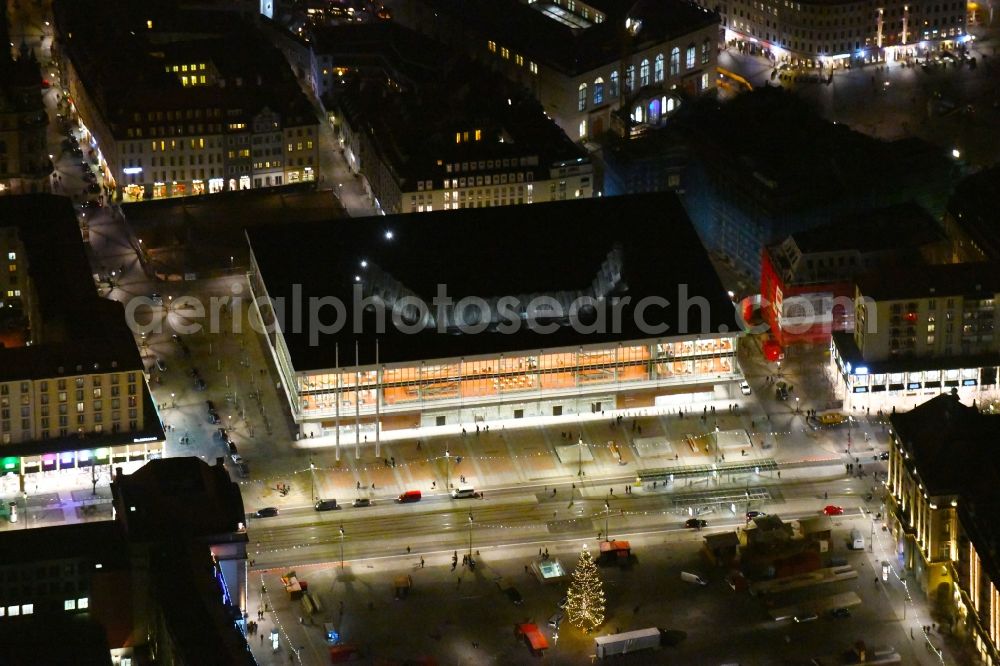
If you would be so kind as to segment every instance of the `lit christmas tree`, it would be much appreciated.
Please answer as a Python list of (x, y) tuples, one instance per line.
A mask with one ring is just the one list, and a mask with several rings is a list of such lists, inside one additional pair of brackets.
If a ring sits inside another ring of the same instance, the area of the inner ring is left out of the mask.
[(600, 626), (604, 622), (605, 600), (602, 582), (597, 568), (587, 546), (584, 546), (572, 576), (572, 581), (568, 590), (566, 611), (570, 623), (588, 633)]

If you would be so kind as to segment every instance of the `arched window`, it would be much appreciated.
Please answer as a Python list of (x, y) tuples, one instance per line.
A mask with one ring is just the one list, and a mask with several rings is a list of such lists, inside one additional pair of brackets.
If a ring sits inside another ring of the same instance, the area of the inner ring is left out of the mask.
[(710, 40), (706, 38), (703, 42), (701, 48), (701, 64), (708, 64), (710, 60), (710, 49), (711, 47)]
[(579, 85), (578, 92), (578, 110), (582, 111), (586, 109), (587, 101), (587, 84), (583, 83)]
[(608, 89), (608, 95), (613, 98), (618, 96), (619, 92), (619, 75), (617, 71), (611, 71)]
[(642, 123), (643, 113), (643, 107), (640, 105), (635, 107), (632, 116), (634, 122), (638, 123)]
[(654, 72), (654, 81), (658, 83), (664, 81), (664, 58), (663, 54), (658, 54), (655, 59)]
[(634, 65), (627, 65), (625, 76), (625, 90), (629, 93), (634, 92), (635, 86), (635, 69)]
[(594, 81), (593, 99), (593, 103), (595, 106), (603, 103), (604, 95), (604, 82), (603, 78), (599, 77)]
[(675, 105), (673, 98), (667, 98), (666, 102), (665, 107), (667, 113), (674, 111)]
[(690, 44), (686, 49), (685, 60), (686, 69), (691, 69), (695, 66), (696, 58), (696, 48), (694, 44)]
[(650, 64), (648, 59), (643, 59), (641, 63), (640, 72), (640, 78), (641, 86), (648, 86), (650, 83)]
[(674, 47), (671, 51), (670, 60), (670, 75), (675, 76), (679, 74), (680, 68), (680, 51), (678, 47)]

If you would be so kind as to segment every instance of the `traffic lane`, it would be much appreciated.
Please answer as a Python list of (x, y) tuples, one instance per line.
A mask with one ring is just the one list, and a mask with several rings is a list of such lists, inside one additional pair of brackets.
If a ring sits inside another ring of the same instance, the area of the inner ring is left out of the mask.
[[(368, 507), (351, 507), (346, 500), (341, 509), (318, 512), (310, 504), (281, 509), (277, 517), (251, 519), (250, 530), (276, 536), (303, 527), (313, 527), (334, 522), (350, 527), (362, 521), (375, 535), (384, 533), (381, 523), (417, 523), (428, 519), (435, 520), (442, 516), (449, 520), (459, 519), (464, 524), (471, 512), (477, 520), (504, 517), (517, 511), (516, 520), (545, 522), (574, 519), (593, 511), (599, 518), (604, 516), (606, 499), (602, 497), (563, 497), (552, 499), (545, 493), (538, 493), (537, 488), (513, 488), (490, 490), (489, 499), (452, 499), (446, 494), (426, 496), (420, 502), (401, 504), (393, 498), (374, 498), (375, 505)], [(772, 488), (778, 497), (775, 501), (753, 502), (754, 510), (768, 509), (775, 513), (784, 505), (816, 502), (818, 512), (825, 504), (836, 503), (848, 511), (862, 508), (871, 480), (845, 476), (837, 479), (806, 479), (759, 485)], [(610, 501), (611, 515), (664, 514), (681, 523), (688, 517), (687, 506), (670, 506), (668, 502), (684, 498), (686, 493), (650, 493), (626, 495)], [(728, 489), (742, 490), (738, 485)]]
[[(361, 522), (333, 519), (273, 528), (262, 526), (268, 519), (254, 519), (247, 534), (259, 569), (326, 561), (337, 556), (342, 546), (345, 560), (401, 554), (406, 547), (411, 547), (407, 554), (420, 555), (467, 548), (469, 534), (468, 511), (390, 517)], [(475, 512), (472, 527), (472, 537), (475, 549), (515, 544), (551, 542), (568, 539), (593, 538), (597, 530), (603, 531), (605, 514), (597, 505), (551, 523), (547, 511), (538, 507), (531, 511), (512, 511), (512, 507), (497, 507), (491, 510)], [(620, 539), (635, 533), (657, 533), (681, 535), (698, 540), (711, 533), (728, 531), (745, 525), (745, 518), (738, 514), (700, 530), (683, 528), (683, 518), (675, 515), (676, 511), (652, 509), (611, 515), (610, 533)], [(845, 516), (834, 518), (834, 526), (839, 527), (864, 516), (857, 507), (845, 507)], [(781, 515), (787, 521), (816, 516), (817, 509), (784, 510)], [(340, 533), (341, 525), (344, 530), (343, 542)]]

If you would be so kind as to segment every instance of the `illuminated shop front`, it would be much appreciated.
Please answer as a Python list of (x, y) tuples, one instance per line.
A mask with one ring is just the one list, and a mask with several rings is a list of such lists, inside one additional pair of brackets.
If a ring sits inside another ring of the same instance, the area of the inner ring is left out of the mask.
[(0, 476), (14, 475), (18, 476), (45, 473), (90, 471), (92, 467), (110, 466), (128, 463), (143, 463), (149, 460), (163, 457), (163, 441), (154, 437), (145, 438), (141, 437), (129, 442), (95, 448), (53, 452), (0, 456)]
[[(971, 363), (965, 366), (943, 368), (939, 366), (949, 359), (936, 358), (866, 363), (856, 355), (856, 350), (847, 345), (842, 349), (836, 342), (843, 337), (835, 336), (830, 348), (831, 356), (830, 375), (846, 409), (875, 411), (879, 410), (910, 409), (938, 395), (956, 391), (962, 401), (988, 401), (1000, 398), (1000, 380), (997, 363), (1000, 359), (993, 359), (991, 363)], [(919, 367), (922, 362), (931, 367)]]

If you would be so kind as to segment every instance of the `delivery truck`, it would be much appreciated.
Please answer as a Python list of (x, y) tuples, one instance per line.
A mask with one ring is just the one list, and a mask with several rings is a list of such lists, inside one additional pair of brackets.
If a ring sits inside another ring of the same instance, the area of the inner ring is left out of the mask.
[(661, 644), (661, 632), (657, 627), (644, 629), (601, 636), (595, 638), (595, 649), (596, 657), (602, 659), (610, 656), (635, 652), (641, 650), (659, 648)]

